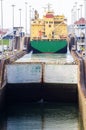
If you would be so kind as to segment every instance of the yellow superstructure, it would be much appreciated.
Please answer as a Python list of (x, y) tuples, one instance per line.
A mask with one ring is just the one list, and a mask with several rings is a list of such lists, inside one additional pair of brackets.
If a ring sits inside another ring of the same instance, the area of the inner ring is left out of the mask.
[(37, 11), (35, 11), (35, 16), (33, 20), (31, 22), (31, 37), (30, 35), (31, 40), (46, 39), (50, 39), (48, 40), (55, 39), (66, 39), (67, 37), (67, 33), (68, 35), (67, 30), (67, 24), (65, 23), (66, 19), (65, 19), (64, 15), (54, 15), (54, 12), (52, 11), (47, 10), (49, 11), (47, 12), (46, 13), (41, 20), (39, 17), (39, 15)]

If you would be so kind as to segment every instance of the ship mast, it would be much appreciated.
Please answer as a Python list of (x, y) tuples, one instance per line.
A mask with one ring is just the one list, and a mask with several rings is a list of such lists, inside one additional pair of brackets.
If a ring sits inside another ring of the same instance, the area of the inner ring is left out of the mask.
[(49, 2), (48, 4), (48, 12), (50, 12), (50, 8), (51, 4)]

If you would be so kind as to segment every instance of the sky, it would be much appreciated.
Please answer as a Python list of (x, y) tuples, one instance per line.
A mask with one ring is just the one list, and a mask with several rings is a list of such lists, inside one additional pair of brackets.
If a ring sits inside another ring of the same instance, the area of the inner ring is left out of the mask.
[[(14, 4), (15, 5), (14, 10), (14, 26), (20, 26), (20, 13), (19, 9), (21, 9), (21, 27), (22, 25), (25, 29), (26, 23), (26, 9), (25, 2), (27, 2), (27, 30), (29, 30), (30, 12), (29, 14), (30, 10), (30, 5), (31, 7), (32, 13), (34, 9), (38, 10), (40, 17), (44, 14), (44, 7), (48, 7), (47, 6), (49, 2), (51, 8), (55, 13), (57, 15), (61, 14), (65, 15), (65, 16), (67, 19), (67, 24), (71, 24), (71, 9), (72, 11), (74, 4), (75, 6), (75, 2), (77, 2), (77, 8), (80, 8), (80, 5), (83, 5), (82, 8), (82, 13), (84, 18), (84, 1), (85, 0), (2, 0), (3, 14), (3, 28), (12, 28), (13, 22), (13, 9), (12, 5)], [(0, 2), (0, 20), (1, 18), (1, 0)], [(1, 19), (0, 21), (0, 27), (1, 25)]]

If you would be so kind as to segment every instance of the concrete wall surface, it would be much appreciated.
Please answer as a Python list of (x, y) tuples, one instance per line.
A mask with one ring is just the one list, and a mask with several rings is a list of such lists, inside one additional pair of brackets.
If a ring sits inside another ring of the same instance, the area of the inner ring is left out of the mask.
[(79, 124), (81, 129), (79, 130), (86, 130), (86, 86), (85, 81), (86, 83), (86, 77), (85, 79), (86, 75), (86, 63), (85, 59), (84, 59), (80, 57), (78, 57), (78, 55), (74, 52), (72, 52), (73, 57), (77, 60), (78, 64), (78, 96), (79, 110)]
[(38, 63), (32, 62), (34, 63), (29, 62), (31, 63), (24, 63), (20, 64), (20, 63), (11, 64), (7, 65), (7, 83), (34, 83), (32, 82), (37, 83), (55, 83), (59, 84), (57, 83), (70, 84), (77, 84), (77, 70), (78, 66), (76, 65), (65, 65), (51, 64), (47, 63), (49, 64)]

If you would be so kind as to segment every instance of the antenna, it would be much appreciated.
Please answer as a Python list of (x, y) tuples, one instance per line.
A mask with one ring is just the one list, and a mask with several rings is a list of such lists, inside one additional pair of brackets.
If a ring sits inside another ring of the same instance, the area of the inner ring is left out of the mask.
[(48, 11), (49, 13), (50, 9), (51, 4), (49, 2), (48, 4)]

